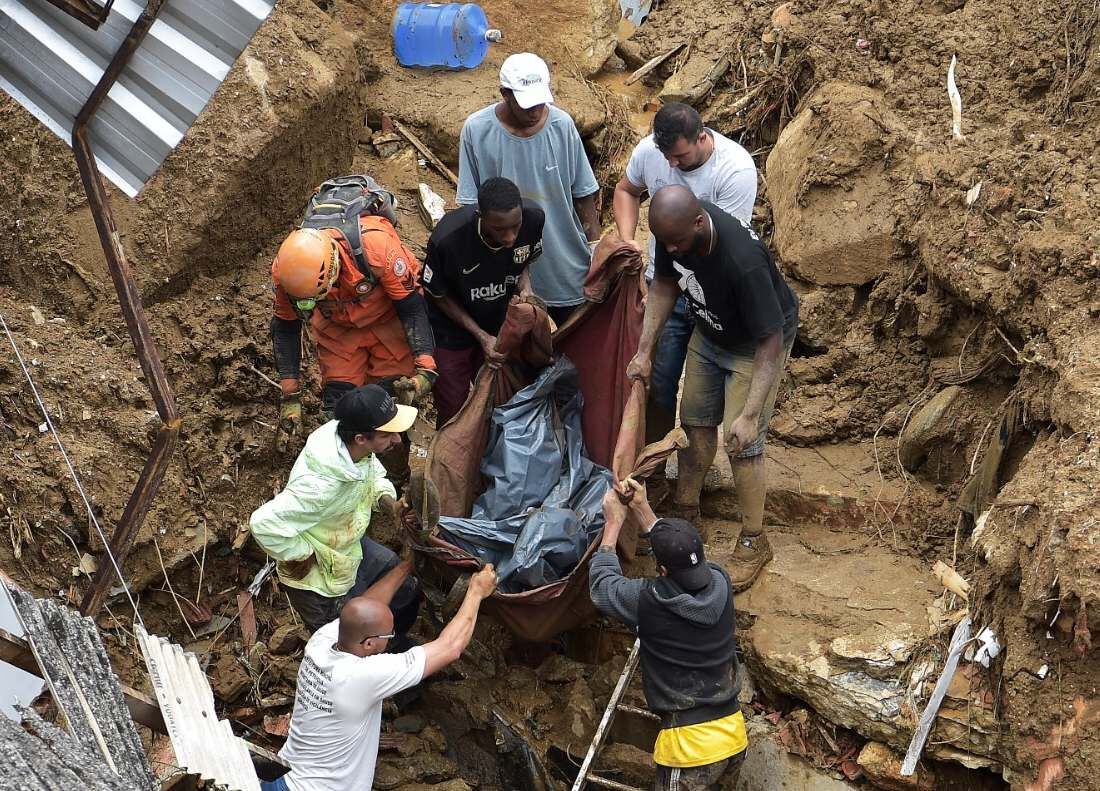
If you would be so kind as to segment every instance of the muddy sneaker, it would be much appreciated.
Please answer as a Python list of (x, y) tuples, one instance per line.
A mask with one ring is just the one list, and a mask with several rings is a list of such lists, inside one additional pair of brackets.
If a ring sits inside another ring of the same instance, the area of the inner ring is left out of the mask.
[(765, 533), (754, 536), (749, 536), (742, 534), (732, 558), (733, 566), (730, 573), (732, 588), (735, 593), (742, 592), (752, 586), (766, 565), (774, 557)]

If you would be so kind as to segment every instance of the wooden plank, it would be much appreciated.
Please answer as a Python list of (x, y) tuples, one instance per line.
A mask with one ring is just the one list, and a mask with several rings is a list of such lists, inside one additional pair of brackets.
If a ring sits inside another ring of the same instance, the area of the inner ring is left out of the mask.
[(670, 58), (681, 50), (685, 46), (685, 42), (680, 42), (661, 54), (653, 58), (648, 61), (634, 72), (625, 81), (624, 85), (630, 85), (642, 78), (657, 68)]
[(408, 140), (416, 150), (456, 187), (458, 186), (458, 177), (423, 143), (416, 135), (395, 119), (391, 119), (394, 129)]

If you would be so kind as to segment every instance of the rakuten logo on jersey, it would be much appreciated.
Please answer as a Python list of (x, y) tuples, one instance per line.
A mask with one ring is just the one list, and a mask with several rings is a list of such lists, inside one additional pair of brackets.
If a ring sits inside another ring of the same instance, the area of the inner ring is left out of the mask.
[(475, 288), (471, 288), (470, 293), (470, 302), (479, 300), (488, 301), (492, 301), (500, 298), (506, 295), (507, 289), (505, 285), (498, 283), (491, 284)]

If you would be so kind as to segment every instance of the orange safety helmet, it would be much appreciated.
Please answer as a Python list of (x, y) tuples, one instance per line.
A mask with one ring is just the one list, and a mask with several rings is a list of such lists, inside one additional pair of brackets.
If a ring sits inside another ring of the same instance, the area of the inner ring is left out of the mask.
[(290, 297), (300, 300), (315, 300), (323, 298), (329, 291), (339, 276), (339, 252), (335, 240), (317, 229), (306, 228), (292, 231), (280, 246), (274, 262), (273, 272), (276, 280)]

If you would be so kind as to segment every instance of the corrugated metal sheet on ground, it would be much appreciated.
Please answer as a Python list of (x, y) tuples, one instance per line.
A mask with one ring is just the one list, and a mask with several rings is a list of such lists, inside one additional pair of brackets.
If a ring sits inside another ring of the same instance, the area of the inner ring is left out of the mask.
[[(274, 0), (167, 0), (146, 38), (118, 79), (89, 127), (91, 145), (103, 174), (133, 198), (183, 137), (273, 7)], [(146, 3), (129, 0), (116, 0), (105, 23), (95, 31), (43, 0), (0, 0), (0, 86), (62, 139), (71, 144), (72, 127), (77, 114)]]
[(177, 765), (189, 773), (236, 791), (260, 791), (259, 782), (245, 742), (234, 735), (228, 721), (217, 719), (213, 694), (207, 677), (194, 655), (161, 637), (150, 635), (139, 625), (135, 625), (135, 631), (144, 654), (152, 683), (176, 756)]
[[(12, 600), (25, 634), (51, 693), (67, 724), (67, 734), (39, 728), (37, 732), (41, 743), (18, 738), (28, 752), (22, 753), (26, 777), (19, 775), (24, 788), (81, 787), (94, 775), (102, 780), (118, 776), (119, 784), (110, 779), (110, 787), (150, 791), (157, 787), (140, 739), (131, 718), (118, 680), (113, 671), (94, 621), (51, 599), (37, 599), (22, 590), (10, 588)], [(83, 756), (79, 763), (71, 764), (76, 781), (55, 786), (57, 763), (65, 765), (67, 754)], [(0, 755), (5, 764), (16, 759), (1, 748)], [(15, 738), (9, 728), (9, 743), (17, 753)]]

